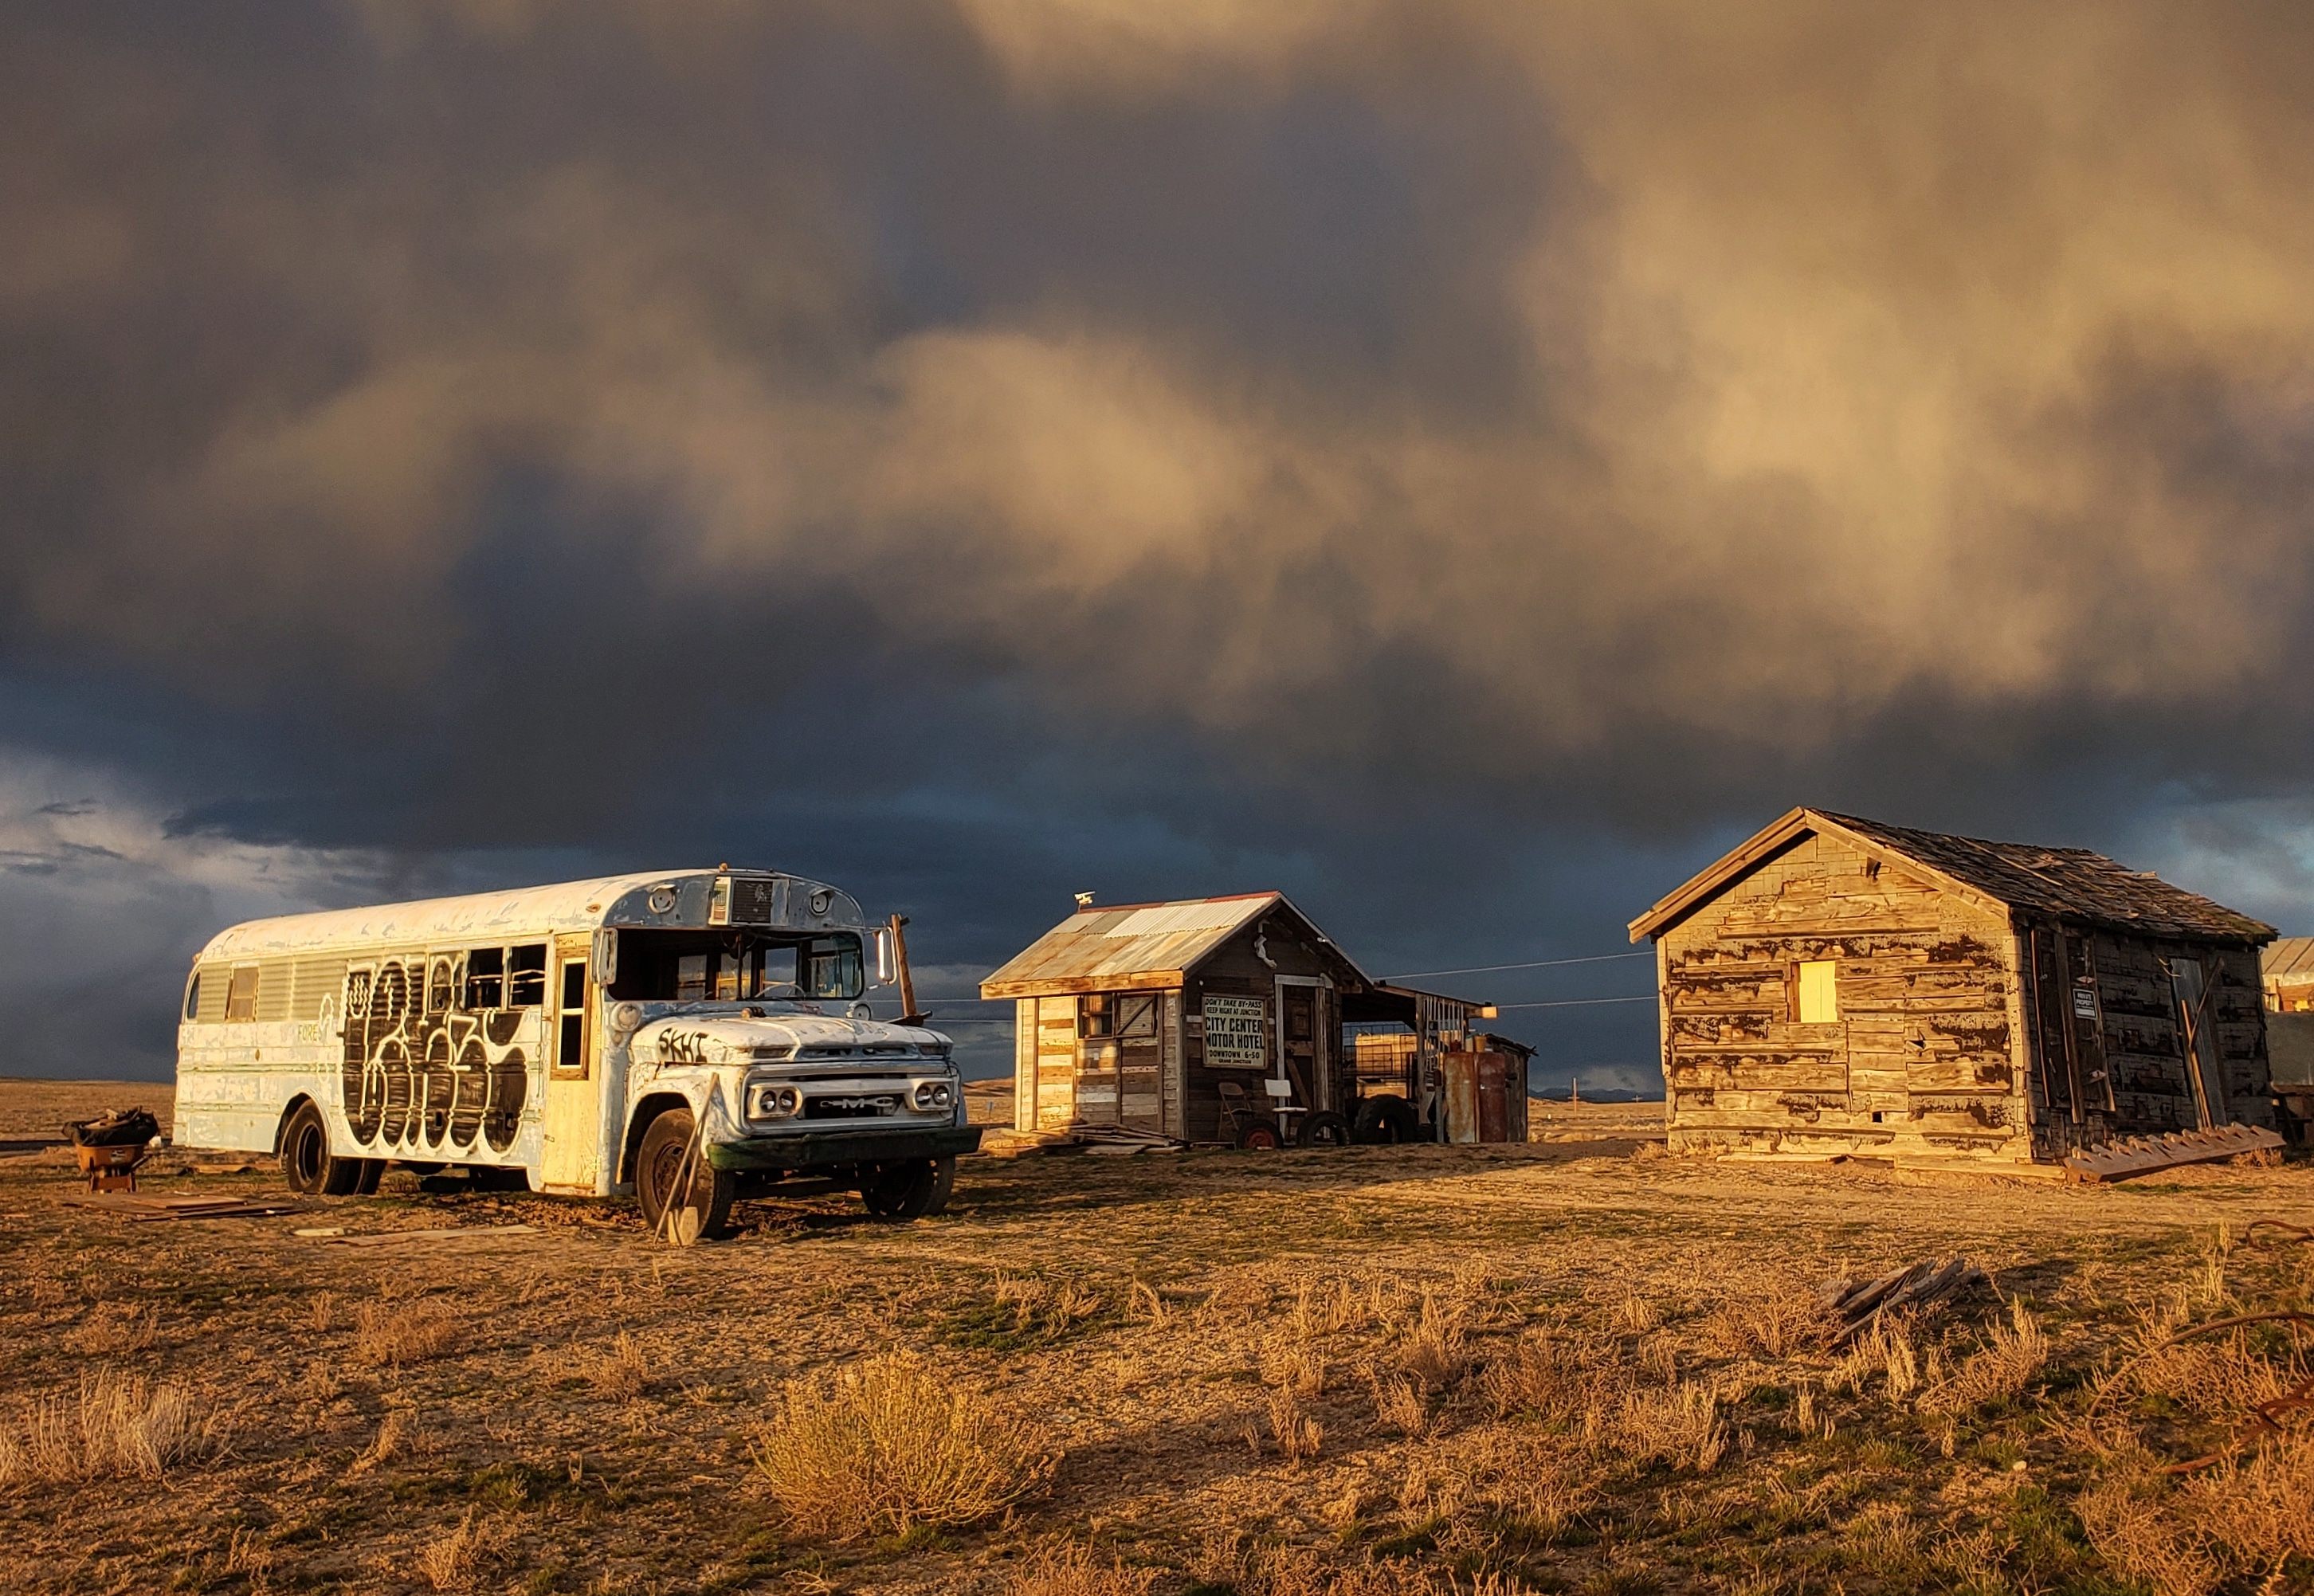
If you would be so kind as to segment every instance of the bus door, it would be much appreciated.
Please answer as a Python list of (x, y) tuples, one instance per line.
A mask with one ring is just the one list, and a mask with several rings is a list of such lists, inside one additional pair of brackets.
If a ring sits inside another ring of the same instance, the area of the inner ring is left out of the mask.
[(602, 1073), (595, 1055), (596, 992), (587, 967), (592, 939), (584, 934), (557, 937), (550, 973), (549, 1054), (543, 1119), (543, 1167), (541, 1183), (548, 1188), (594, 1193), (599, 1189), (605, 1128)]

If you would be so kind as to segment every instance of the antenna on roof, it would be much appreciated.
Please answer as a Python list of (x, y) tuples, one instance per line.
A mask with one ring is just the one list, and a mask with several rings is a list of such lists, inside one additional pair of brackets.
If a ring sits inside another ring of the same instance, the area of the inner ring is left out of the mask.
[(1094, 893), (1091, 891), (1081, 891), (1073, 894), (1076, 907), (1080, 910), (1090, 908), (1093, 904)]

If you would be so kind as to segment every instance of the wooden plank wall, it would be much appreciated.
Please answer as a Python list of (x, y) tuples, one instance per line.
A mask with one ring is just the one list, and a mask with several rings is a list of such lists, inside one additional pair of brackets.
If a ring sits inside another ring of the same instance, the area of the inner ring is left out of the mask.
[[(1800, 1151), (1875, 1151), (2028, 1158), (2022, 1022), (2014, 942), (2005, 917), (1836, 841), (1809, 835), (1754, 868), (1663, 935), (1660, 955), (1665, 1073), (1673, 1143)], [(1806, 1026), (1794, 1019), (1789, 985), (1796, 963), (1826, 959), (1836, 964), (1839, 1018)]]
[(2212, 988), (2209, 1003), (2231, 1122), (2271, 1125), (2270, 1077), (2257, 952), (2253, 948), (2149, 939), (2098, 930), (2088, 939), (2100, 1015), (2104, 1060), (2112, 1089), (2111, 1132), (2124, 1136), (2198, 1127), (2198, 1110), (2186, 1069), (2178, 1008), (2163, 959), (2197, 958)]

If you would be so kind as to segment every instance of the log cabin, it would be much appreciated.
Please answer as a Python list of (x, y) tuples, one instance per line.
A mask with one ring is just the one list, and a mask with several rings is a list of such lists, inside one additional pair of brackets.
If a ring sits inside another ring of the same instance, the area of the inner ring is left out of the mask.
[(2124, 1139), (2274, 1123), (2258, 951), (2277, 934), (2264, 923), (2086, 850), (1987, 842), (1803, 807), (1791, 810), (1633, 921), (1630, 939), (1655, 942), (1668, 1131), (1674, 1150), (2026, 1164), (2059, 1161)]
[(1261, 893), (1110, 907), (1086, 904), (982, 982), (982, 997), (1016, 1001), (1015, 1120), (1020, 1130), (1062, 1132), (1073, 1125), (1111, 1125), (1188, 1142), (1271, 1145), (1349, 1128), (1362, 1140), (1524, 1140), (1524, 1061), (1505, 1106), (1480, 1128), (1449, 1124), (1449, 1066), (1486, 1071), (1469, 1047), (1474, 1019), (1493, 1015), (1488, 1005), (1373, 979), (1280, 892)]

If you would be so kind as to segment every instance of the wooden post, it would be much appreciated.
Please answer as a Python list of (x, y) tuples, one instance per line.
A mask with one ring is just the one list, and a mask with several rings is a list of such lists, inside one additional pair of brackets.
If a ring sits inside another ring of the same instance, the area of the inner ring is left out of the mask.
[(893, 942), (896, 967), (902, 1005), (904, 1024), (920, 1024), (923, 1017), (916, 1007), (905, 936), (905, 927), (909, 921), (906, 916), (894, 913), (890, 917), (889, 929)]

